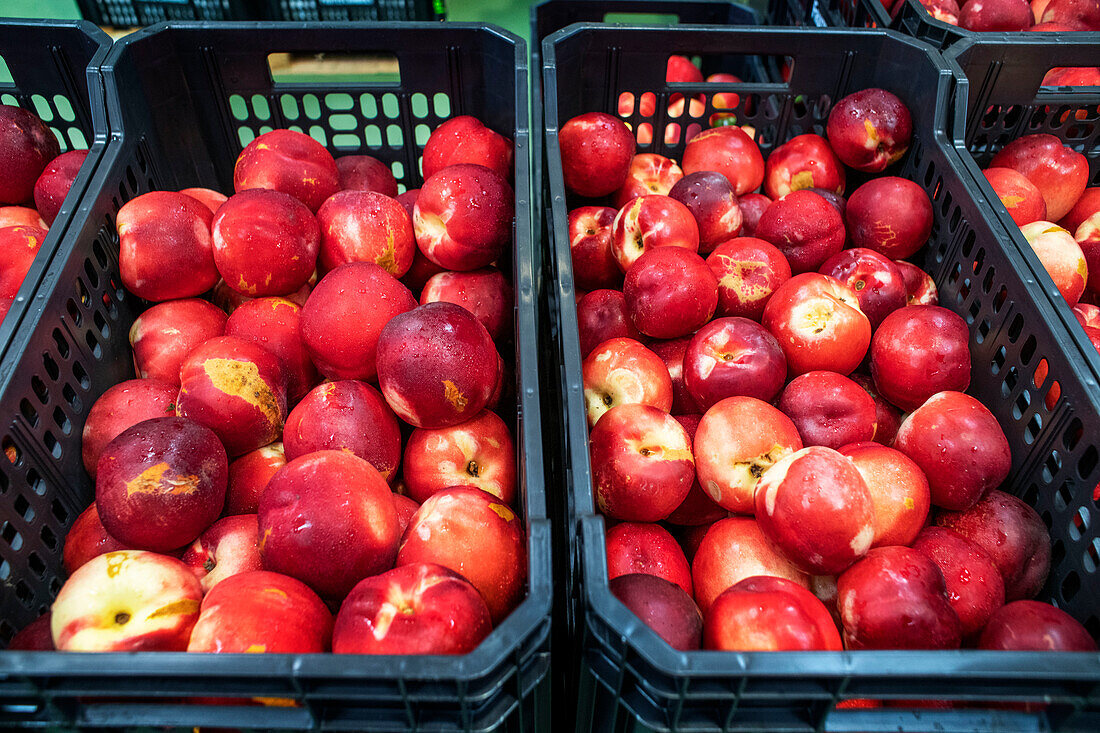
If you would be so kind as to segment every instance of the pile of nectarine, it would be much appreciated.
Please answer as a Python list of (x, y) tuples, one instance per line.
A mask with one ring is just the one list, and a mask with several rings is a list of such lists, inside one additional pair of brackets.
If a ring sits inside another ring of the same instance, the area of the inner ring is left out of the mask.
[(50, 614), (17, 636), (11, 647), (75, 650), (181, 650), (221, 652), (462, 653), (470, 651), (521, 601), (527, 574), (525, 530), (517, 512), (516, 456), (507, 414), (510, 368), (500, 351), (511, 346), (513, 297), (506, 269), (513, 231), (512, 142), (471, 117), (457, 117), (441, 125), (426, 143), (423, 188), (401, 194), (387, 165), (369, 156), (334, 157), (310, 136), (288, 130), (269, 131), (244, 148), (236, 162), (232, 196), (205, 189), (150, 192), (128, 201), (117, 214), (121, 281), (130, 292), (152, 303), (130, 330), (136, 378), (108, 389), (91, 409), (83, 431), (83, 461), (95, 484), (95, 502), (79, 516), (64, 543), (66, 579)]
[[(938, 305), (935, 283), (909, 259), (925, 245), (933, 230), (933, 205), (922, 186), (887, 173), (906, 154), (913, 133), (909, 109), (889, 90), (866, 89), (839, 99), (829, 113), (825, 137), (808, 132), (782, 143), (765, 159), (751, 129), (722, 123), (688, 138), (680, 163), (654, 153), (634, 154), (636, 134), (612, 114), (584, 113), (565, 122), (559, 136), (563, 178), (573, 207), (568, 219), (595, 503), (608, 522), (606, 547), (611, 592), (676, 648), (729, 650), (896, 649), (1096, 649), (1079, 622), (1052, 606), (1034, 603), (1050, 567), (1050, 534), (1037, 512), (999, 488), (1011, 469), (1009, 442), (991, 411), (965, 392), (971, 379), (970, 334), (964, 318)], [(853, 170), (866, 182), (849, 191)]]

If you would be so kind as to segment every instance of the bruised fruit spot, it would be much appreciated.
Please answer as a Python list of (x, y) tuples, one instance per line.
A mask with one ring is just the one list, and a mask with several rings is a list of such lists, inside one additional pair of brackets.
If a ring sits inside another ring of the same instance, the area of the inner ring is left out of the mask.
[(125, 612), (120, 612), (115, 615), (114, 620), (115, 625), (124, 625), (130, 621), (131, 617), (130, 613)]
[(212, 558), (207, 558), (203, 563), (203, 569), (208, 573), (212, 571), (216, 566), (216, 561)]
[(456, 412), (463, 412), (468, 404), (468, 400), (451, 380), (443, 380), (444, 392), (444, 396), (447, 402), (454, 408)]
[(397, 606), (391, 602), (387, 602), (382, 605), (374, 619), (372, 634), (376, 641), (380, 641), (385, 638), (391, 625), (398, 612)]
[(813, 175), (812, 171), (806, 170), (797, 173), (791, 177), (790, 186), (790, 191), (795, 191), (808, 188), (812, 188), (814, 185)]
[(861, 556), (867, 552), (871, 545), (874, 537), (874, 531), (873, 526), (869, 523), (863, 527), (850, 543), (850, 547), (857, 556)]
[(515, 519), (515, 514), (507, 507), (498, 503), (490, 503), (487, 507), (490, 509), (504, 520), (510, 522)]
[(166, 475), (171, 469), (167, 463), (162, 462), (146, 469), (135, 478), (126, 483), (127, 498), (137, 494), (165, 493), (169, 495), (192, 494), (199, 488), (199, 477), (194, 475), (172, 476)]
[(877, 149), (881, 143), (876, 129), (871, 121), (865, 118), (864, 123), (865, 130), (868, 138), (864, 146), (868, 149)]
[(158, 609), (149, 615), (149, 619), (159, 618), (165, 616), (190, 614), (198, 612), (200, 604), (199, 600), (191, 599), (183, 599), (169, 604)]
[(915, 503), (913, 498), (908, 496), (904, 498), (903, 503), (906, 509), (911, 510), (915, 508)]
[(277, 397), (260, 375), (259, 368), (255, 363), (222, 358), (213, 358), (203, 361), (203, 369), (214, 388), (222, 393), (241, 399), (257, 408), (274, 425), (282, 425), (282, 419)]
[(1001, 202), (1008, 208), (1016, 208), (1025, 198), (1024, 196), (1014, 195), (1005, 195), (1000, 196)]
[(107, 566), (106, 570), (109, 578), (115, 578), (121, 571), (128, 558), (126, 552), (112, 552), (106, 554), (106, 560)]
[(271, 527), (264, 530), (264, 531), (258, 542), (258, 551), (263, 552), (266, 542), (269, 537), (272, 533)]
[(266, 644), (253, 644), (244, 649), (245, 653), (266, 653)]
[[(263, 592), (272, 594), (284, 600), (288, 598), (287, 592), (277, 588), (266, 588)], [(271, 530), (267, 530), (268, 534)]]
[(386, 246), (382, 253), (376, 259), (376, 264), (383, 268), (392, 275), (398, 276), (398, 268), (396, 250), (392, 231), (387, 228), (386, 235)]
[(239, 282), (236, 289), (241, 292), (246, 293), (249, 295), (254, 295), (256, 288), (248, 283), (242, 274), (239, 278)]

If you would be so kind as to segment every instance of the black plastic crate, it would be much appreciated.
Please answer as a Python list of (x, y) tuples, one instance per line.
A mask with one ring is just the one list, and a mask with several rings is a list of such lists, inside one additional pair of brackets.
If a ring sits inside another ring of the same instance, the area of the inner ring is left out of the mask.
[[(1027, 31), (1011, 33), (991, 33), (970, 31), (934, 18), (921, 4), (918, 0), (902, 0), (894, 10), (890, 27), (904, 32), (928, 43), (944, 51), (955, 44), (965, 40), (978, 40), (988, 38), (1000, 38), (1007, 39), (1027, 45), (1036, 39), (1035, 34)], [(1067, 39), (1082, 38), (1093, 44), (1100, 43), (1100, 33), (1091, 32), (1054, 33), (1038, 43), (1046, 43), (1052, 49)], [(1096, 65), (1097, 54), (1094, 53), (1091, 64), (1081, 65)], [(868, 3), (878, 2), (878, 0), (859, 0)]]
[(111, 39), (88, 21), (64, 21), (4, 19), (0, 21), (0, 60), (12, 81), (0, 81), (0, 104), (21, 106), (38, 114), (55, 134), (62, 152), (77, 149), (92, 149), (60, 210), (7, 315), (0, 322), (0, 373), (8, 372), (15, 366), (5, 356), (20, 324), (34, 308), (32, 297), (50, 259), (57, 250), (68, 222), (99, 158), (99, 149), (92, 144), (107, 137), (107, 120), (100, 92), (94, 92), (96, 99), (89, 95), (88, 72), (103, 63), (111, 46)]
[[(781, 7), (786, 3), (797, 9), (801, 8), (807, 15), (807, 24), (822, 27), (876, 28), (897, 30), (927, 43), (942, 51), (961, 41), (997, 37), (1021, 41), (1035, 41), (1036, 35), (1026, 31), (1003, 34), (971, 31), (934, 18), (918, 0), (889, 0), (891, 7), (886, 7), (881, 0), (772, 0), (773, 10), (777, 4)], [(1046, 36), (1048, 40), (1040, 41), (1053, 47), (1066, 38), (1072, 38), (1079, 35), (1093, 44), (1100, 43), (1100, 33), (1074, 33)], [(772, 24), (779, 24), (778, 20), (772, 20)]]
[(1042, 76), (1053, 66), (1094, 66), (1100, 57), (1100, 33), (1072, 34), (1062, 34), (1055, 45), (1033, 35), (1022, 39), (1019, 34), (973, 34), (944, 53), (949, 61), (958, 63), (963, 74), (969, 79), (970, 94), (966, 104), (966, 128), (957, 147), (978, 189), (991, 202), (990, 215), (1002, 228), (1001, 239), (1020, 253), (1034, 273), (1038, 290), (1047, 295), (1054, 311), (1068, 329), (1078, 350), (1078, 357), (1086, 363), (1096, 384), (1100, 384), (1100, 357), (1039, 260), (981, 172), (995, 154), (1017, 137), (1035, 133), (1051, 133), (1086, 157), (1089, 167), (1089, 186), (1100, 186), (1100, 89), (1095, 87), (1063, 88), (1041, 87)]
[(255, 20), (259, 18), (256, 0), (77, 0), (82, 17), (98, 25), (122, 28), (149, 25), (165, 21), (182, 21), (186, 20), (211, 21)]
[[(90, 406), (109, 386), (133, 375), (127, 333), (143, 304), (120, 287), (114, 217), (122, 203), (148, 190), (204, 186), (231, 192), (233, 163), (244, 144), (269, 127), (297, 127), (325, 142), (336, 153), (366, 152), (390, 163), (400, 183), (410, 188), (420, 183), (418, 158), (429, 129), (452, 115), (473, 114), (515, 140), (516, 217), (512, 276), (516, 293), (516, 440), (522, 514), (528, 535), (529, 575), (527, 597), (472, 654), (454, 657), (314, 655), (201, 655), (181, 653), (82, 654), (0, 652), (0, 721), (43, 727), (200, 726), (363, 730), (538, 730), (549, 716), (550, 530), (546, 514), (536, 350), (536, 272), (531, 237), (526, 47), (520, 39), (494, 28), (469, 24), (159, 24), (120, 41), (102, 68), (112, 135), (90, 185), (35, 298), (35, 307), (20, 332), (17, 364), (0, 379), (1, 444), (9, 460), (0, 462), (0, 511), (4, 527), (0, 547), (5, 586), (0, 602), (3, 640), (46, 608), (61, 584), (61, 538), (93, 496), (92, 483), (82, 469), (79, 434)], [(269, 52), (313, 52), (319, 50), (390, 52), (398, 58), (401, 82), (273, 83), (268, 65)], [(294, 706), (250, 706), (250, 698), (291, 699)], [(237, 706), (201, 704), (197, 697), (237, 698)]]
[(262, 17), (269, 20), (300, 21), (419, 21), (444, 20), (446, 13), (445, 0), (258, 0), (262, 5)]
[[(583, 111), (613, 111), (620, 91), (658, 90), (657, 111), (674, 91), (685, 95), (736, 90), (741, 97), (737, 117), (754, 126), (765, 151), (799, 133), (823, 130), (832, 102), (846, 94), (872, 85), (890, 88), (904, 100), (914, 115), (914, 144), (892, 172), (920, 183), (932, 198), (935, 217), (931, 241), (917, 260), (936, 280), (942, 304), (963, 316), (971, 332), (972, 375), (970, 392), (988, 405), (1005, 429), (1014, 458), (1005, 488), (1034, 506), (1052, 531), (1054, 562), (1042, 598), (1056, 602), (1100, 637), (1097, 510), (1091, 491), (1100, 479), (1100, 390), (1087, 365), (1071, 352), (1069, 331), (1046, 297), (1033, 295), (1035, 277), (1016, 251), (1001, 244), (1001, 234), (980, 191), (975, 190), (952, 141), (961, 135), (963, 114), (951, 97), (965, 98), (966, 85), (929, 46), (891, 31), (759, 29), (613, 29), (576, 25), (545, 40), (543, 47), (547, 132), (544, 195), (553, 208), (547, 288), (553, 300), (563, 415), (551, 480), (566, 486), (565, 503), (574, 539), (563, 591), (578, 631), (579, 697), (577, 728), (606, 730), (959, 731), (1100, 730), (1100, 654), (887, 651), (780, 653), (677, 652), (662, 641), (608, 592), (604, 518), (594, 511), (571, 263), (566, 236), (567, 208), (557, 140), (559, 125)], [(790, 53), (795, 60), (789, 84), (749, 84), (712, 88), (662, 84), (666, 54)], [(839, 701), (867, 697), (904, 706), (864, 710), (835, 708)], [(645, 150), (679, 158), (685, 145), (657, 141)], [(1045, 359), (1052, 375), (1040, 390), (1034, 386), (1034, 369)], [(956, 701), (955, 710), (925, 709), (913, 700)], [(1043, 402), (1053, 379), (1061, 385), (1061, 396), (1050, 410)]]

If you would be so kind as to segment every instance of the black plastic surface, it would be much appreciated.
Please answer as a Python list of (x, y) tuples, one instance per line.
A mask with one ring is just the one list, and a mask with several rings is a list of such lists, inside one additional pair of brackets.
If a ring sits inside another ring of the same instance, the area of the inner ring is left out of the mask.
[(420, 21), (443, 20), (446, 14), (445, 0), (258, 0), (263, 6), (263, 17), (269, 20), (296, 21)]
[[(389, 162), (402, 186), (419, 186), (419, 154), (430, 127), (453, 115), (472, 114), (515, 140), (516, 217), (512, 276), (516, 293), (516, 438), (521, 511), (527, 523), (529, 560), (527, 597), (472, 654), (454, 657), (309, 655), (81, 654), (0, 652), (0, 720), (17, 724), (98, 727), (153, 725), (371, 730), (540, 730), (549, 716), (550, 528), (546, 515), (537, 360), (536, 266), (531, 237), (526, 48), (521, 40), (498, 29), (470, 24), (342, 24), (162, 24), (136, 33), (117, 45), (103, 67), (112, 136), (59, 252), (36, 295), (37, 310), (21, 332), (16, 366), (0, 375), (1, 443), (10, 461), (0, 461), (0, 494), (4, 523), (0, 554), (6, 574), (0, 609), (3, 640), (47, 608), (62, 581), (61, 548), (66, 529), (93, 497), (93, 485), (81, 467), (80, 434), (89, 408), (108, 387), (133, 375), (127, 332), (144, 305), (120, 287), (114, 217), (122, 203), (149, 190), (204, 186), (232, 192), (232, 167), (243, 145), (269, 127), (295, 126), (325, 141), (335, 153), (365, 152)], [(269, 52), (313, 52), (317, 49), (392, 52), (400, 63), (401, 83), (272, 84), (266, 59)], [(194, 697), (234, 697), (236, 705), (198, 704)], [(255, 706), (253, 698), (289, 699), (295, 704)]]
[(77, 0), (82, 17), (98, 25), (122, 28), (149, 25), (165, 21), (229, 21), (254, 20), (259, 18), (257, 0)]
[[(107, 122), (101, 92), (89, 93), (88, 70), (96, 68), (104, 61), (111, 46), (110, 38), (88, 21), (5, 20), (0, 20), (0, 55), (13, 81), (0, 83), (0, 104), (19, 106), (33, 111), (45, 121), (58, 139), (62, 152), (93, 147), (93, 142), (107, 138)], [(7, 315), (0, 322), (0, 371), (12, 368), (6, 356), (19, 325), (36, 309), (33, 294), (60, 242), (61, 237), (98, 160), (98, 152), (93, 148), (76, 179), (34, 261)], [(5, 579), (0, 565), (0, 582)]]
[[(942, 304), (963, 316), (971, 333), (972, 374), (970, 391), (992, 410), (1007, 433), (1014, 460), (1005, 488), (1035, 507), (1051, 530), (1054, 562), (1042, 598), (1055, 601), (1100, 636), (1100, 555), (1093, 487), (1100, 481), (1100, 394), (1094, 374), (1071, 346), (1070, 332), (1047, 298), (1037, 294), (1034, 273), (1014, 248), (1005, 246), (987, 201), (975, 188), (952, 142), (963, 135), (962, 108), (951, 103), (956, 92), (965, 100), (965, 85), (932, 48), (894, 32), (772, 29), (612, 29), (576, 25), (548, 38), (543, 45), (547, 132), (544, 194), (552, 209), (548, 286), (558, 320), (559, 399), (564, 408), (559, 462), (552, 465), (552, 482), (566, 485), (566, 509), (574, 538), (564, 591), (581, 640), (578, 730), (715, 730), (850, 731), (1097, 730), (1100, 725), (1100, 654), (953, 652), (737, 653), (673, 651), (608, 593), (604, 521), (593, 505), (572, 272), (566, 231), (567, 211), (557, 140), (558, 126), (583, 111), (615, 112), (619, 92), (657, 91), (656, 110), (663, 110), (672, 91), (662, 80), (667, 53), (783, 53), (795, 57), (790, 84), (750, 84), (713, 88), (675, 84), (682, 95), (734, 90), (741, 96), (737, 116), (756, 128), (765, 152), (799, 132), (822, 132), (831, 104), (845, 94), (873, 85), (891, 89), (907, 103), (914, 116), (914, 143), (892, 172), (920, 183), (932, 197), (935, 221), (930, 243), (916, 259), (935, 279)], [(837, 701), (867, 697), (901, 706), (870, 710), (835, 709)], [(685, 146), (658, 143), (642, 150), (679, 158)], [(1041, 390), (1034, 386), (1034, 371), (1045, 358), (1052, 374)], [(921, 709), (918, 700), (955, 700), (953, 710)], [(1062, 394), (1049, 410), (1043, 402), (1054, 379)], [(1026, 710), (1018, 702), (1042, 702)], [(850, 189), (863, 179), (849, 176)]]

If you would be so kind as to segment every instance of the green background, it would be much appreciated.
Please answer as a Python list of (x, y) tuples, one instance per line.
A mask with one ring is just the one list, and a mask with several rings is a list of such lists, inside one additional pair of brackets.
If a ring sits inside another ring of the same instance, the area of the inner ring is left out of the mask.
[[(463, 21), (490, 22), (501, 26), (525, 38), (529, 31), (529, 7), (538, 0), (452, 0), (446, 4), (448, 20)], [(76, 0), (4, 0), (0, 3), (3, 7), (2, 17), (55, 18), (81, 18)]]

